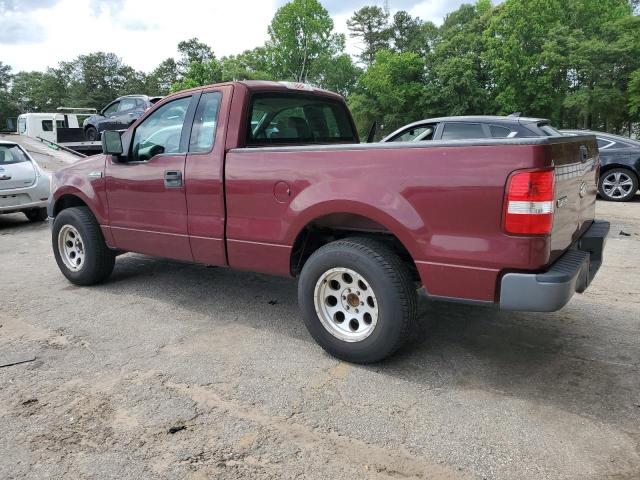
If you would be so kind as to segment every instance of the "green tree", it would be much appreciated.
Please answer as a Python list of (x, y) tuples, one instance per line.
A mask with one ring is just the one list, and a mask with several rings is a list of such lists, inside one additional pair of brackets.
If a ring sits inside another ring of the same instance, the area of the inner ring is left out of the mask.
[(13, 76), (11, 72), (12, 70), (10, 66), (3, 64), (0, 60), (0, 130), (2, 130), (6, 127), (10, 127), (7, 123), (7, 119), (17, 116), (18, 112), (18, 109), (10, 95), (10, 87)]
[(380, 134), (387, 133), (407, 123), (424, 117), (425, 110), (424, 106), (427, 96), (424, 74), (424, 61), (418, 54), (410, 52), (402, 53), (396, 53), (389, 51), (382, 51), (377, 54), (373, 63), (357, 82), (356, 93), (350, 96), (349, 100), (359, 131), (364, 135), (374, 121), (378, 121), (381, 127)]
[(98, 52), (77, 57), (72, 62), (61, 62), (56, 69), (50, 71), (65, 84), (68, 94), (67, 100), (68, 106), (100, 108), (119, 96), (128, 93), (140, 93), (138, 89), (143, 88), (135, 77), (135, 71), (130, 67), (124, 64), (118, 56), (112, 53)]
[(11, 70), (12, 70), (11, 66), (3, 64), (0, 60), (0, 91), (7, 91), (12, 77)]
[(483, 33), (487, 26), (490, 11), (483, 8), (483, 2), (475, 5), (463, 5), (457, 10), (446, 17), (440, 29), (431, 55), (427, 57), (428, 102), (430, 114), (437, 115), (489, 114), (494, 112), (495, 108), (490, 88), (491, 82), (483, 57), (486, 47), (483, 37)]
[(214, 58), (203, 63), (197, 61), (191, 62), (183, 78), (172, 85), (172, 91), (176, 91), (217, 83), (222, 81), (222, 68), (220, 62)]
[(630, 75), (630, 80), (628, 88), (629, 104), (630, 112), (636, 121), (640, 118), (640, 70), (637, 70)]
[(66, 96), (66, 90), (65, 86), (55, 74), (51, 72), (35, 72), (20, 72), (14, 75), (12, 80), (11, 97), (20, 112), (51, 112), (55, 110), (64, 103)]
[(202, 42), (196, 37), (187, 40), (179, 42), (177, 47), (180, 57), (178, 64), (180, 73), (185, 73), (189, 67), (190, 64), (195, 62), (200, 63), (205, 63), (216, 58), (210, 46)]
[(240, 54), (221, 58), (222, 77), (222, 81), (253, 80), (267, 80), (271, 78), (269, 56), (266, 47), (258, 47), (252, 50), (248, 50)]
[(292, 80), (302, 82), (310, 81), (310, 73), (316, 70), (315, 62), (324, 57), (331, 57), (344, 50), (344, 36), (333, 33), (333, 21), (325, 8), (316, 0), (293, 0), (278, 9), (268, 29), (269, 39), (266, 45), (267, 54), (271, 60), (270, 72), (275, 79)]
[(367, 66), (372, 64), (375, 58), (376, 53), (389, 48), (389, 42), (391, 34), (388, 23), (389, 21), (389, 13), (377, 6), (365, 6), (355, 12), (352, 17), (347, 20), (347, 24), (350, 37), (359, 39), (361, 45), (361, 53), (358, 57), (361, 62)]
[(401, 52), (414, 52), (426, 57), (431, 51), (437, 38), (438, 32), (438, 28), (431, 22), (423, 22), (417, 17), (413, 17), (405, 11), (399, 11), (394, 14), (393, 19), (389, 28), (390, 38), (394, 51)]
[(489, 67), (497, 103), (501, 112), (524, 111), (531, 115), (549, 117), (559, 126), (580, 126), (618, 130), (625, 121), (627, 83), (637, 61), (629, 53), (639, 32), (632, 22), (630, 3), (626, 0), (509, 0), (495, 8), (484, 37), (488, 47), (484, 57)]
[(362, 74), (362, 70), (356, 65), (348, 54), (342, 54), (335, 57), (322, 56), (314, 65), (314, 71), (311, 72), (315, 84), (322, 88), (336, 92), (346, 97), (354, 91), (358, 78)]
[(163, 96), (168, 94), (171, 90), (172, 85), (179, 80), (179, 70), (176, 61), (172, 58), (167, 58), (158, 65), (146, 78), (146, 87), (148, 95), (159, 95)]

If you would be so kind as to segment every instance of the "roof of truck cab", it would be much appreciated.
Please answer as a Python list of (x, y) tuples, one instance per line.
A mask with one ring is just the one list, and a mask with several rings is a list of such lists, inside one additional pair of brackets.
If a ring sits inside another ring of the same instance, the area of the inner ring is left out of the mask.
[(226, 82), (196, 87), (171, 94), (171, 97), (177, 94), (192, 91), (194, 92), (213, 87), (229, 85), (241, 85), (246, 88), (252, 93), (257, 92), (278, 92), (289, 93), (293, 92), (302, 94), (307, 93), (329, 97), (337, 100), (344, 101), (343, 97), (337, 93), (326, 90), (302, 83), (292, 82), (264, 81), (260, 80), (245, 80), (239, 81)]
[(310, 85), (298, 82), (281, 82), (271, 81), (249, 80), (238, 82), (244, 85), (252, 92), (266, 91), (273, 92), (273, 91), (306, 93), (307, 92), (332, 97), (342, 100), (342, 96), (336, 93)]

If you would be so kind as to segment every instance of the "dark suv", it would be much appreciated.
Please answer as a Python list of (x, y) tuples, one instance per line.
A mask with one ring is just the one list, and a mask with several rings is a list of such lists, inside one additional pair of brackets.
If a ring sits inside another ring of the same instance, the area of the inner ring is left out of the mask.
[(586, 130), (561, 130), (564, 135), (583, 135), (588, 134), (596, 136), (600, 154), (601, 172), (598, 186), (600, 196), (606, 200), (622, 202), (634, 199), (639, 187), (640, 169), (640, 142), (627, 138), (603, 132)]
[(545, 119), (520, 117), (516, 114), (508, 116), (464, 116), (444, 117), (421, 120), (402, 127), (384, 138), (382, 142), (424, 141), (433, 140), (459, 140), (489, 138), (513, 138), (551, 136), (563, 136), (560, 132), (549, 125), (549, 121)]
[(94, 141), (99, 139), (103, 131), (108, 130), (120, 130), (125, 129), (141, 116), (149, 107), (158, 101), (161, 97), (151, 97), (144, 95), (126, 95), (118, 98), (109, 104), (97, 113), (84, 120), (83, 125), (85, 138), (89, 141)]

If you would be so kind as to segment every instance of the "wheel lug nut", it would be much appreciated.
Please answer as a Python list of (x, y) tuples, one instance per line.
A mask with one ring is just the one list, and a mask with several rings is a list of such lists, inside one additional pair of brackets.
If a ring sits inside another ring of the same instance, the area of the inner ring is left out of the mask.
[(364, 302), (361, 302), (360, 305), (363, 306), (364, 306)]
[(357, 313), (359, 313), (359, 309), (356, 308), (355, 311)]
[(346, 306), (346, 310), (350, 310), (350, 307), (348, 306)]
[(346, 296), (342, 296), (342, 299), (345, 300), (346, 300)]
[(359, 296), (360, 295), (360, 291), (358, 291), (355, 293)]

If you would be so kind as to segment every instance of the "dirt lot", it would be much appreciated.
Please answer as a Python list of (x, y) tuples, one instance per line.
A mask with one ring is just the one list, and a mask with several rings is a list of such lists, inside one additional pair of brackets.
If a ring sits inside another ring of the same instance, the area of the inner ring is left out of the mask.
[(410, 344), (398, 355), (379, 365), (364, 367), (342, 363), (325, 354), (306, 333), (297, 310), (295, 280), (189, 265), (137, 255), (120, 256), (111, 282), (101, 286), (81, 289), (70, 284), (60, 274), (51, 255), (48, 225), (29, 225), (20, 214), (0, 217), (0, 361), (33, 354), (35, 361), (0, 369), (0, 478), (131, 479), (277, 478), (572, 479), (640, 479), (640, 197), (630, 204), (598, 203), (598, 217), (612, 219), (612, 228), (601, 272), (585, 295), (576, 296), (564, 310), (554, 314), (516, 314), (466, 306), (421, 302), (420, 324)]

